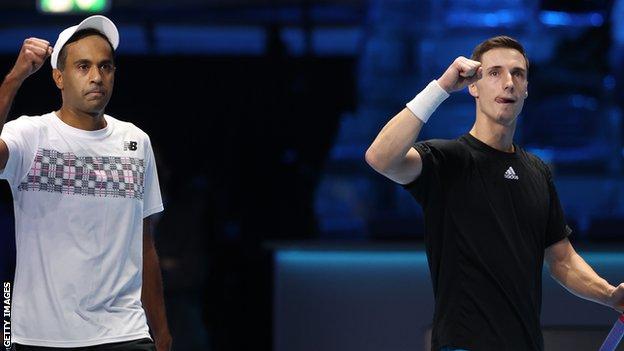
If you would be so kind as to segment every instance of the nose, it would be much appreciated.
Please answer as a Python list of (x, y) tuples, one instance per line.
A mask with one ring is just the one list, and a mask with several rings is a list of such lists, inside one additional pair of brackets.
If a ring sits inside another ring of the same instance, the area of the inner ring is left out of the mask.
[(95, 83), (100, 84), (102, 81), (102, 76), (98, 66), (97, 68), (95, 65), (91, 67), (89, 74), (90, 81)]
[(505, 75), (505, 78), (503, 82), (504, 86), (503, 87), (505, 91), (513, 92), (514, 88), (513, 76), (512, 76), (511, 72), (507, 72)]

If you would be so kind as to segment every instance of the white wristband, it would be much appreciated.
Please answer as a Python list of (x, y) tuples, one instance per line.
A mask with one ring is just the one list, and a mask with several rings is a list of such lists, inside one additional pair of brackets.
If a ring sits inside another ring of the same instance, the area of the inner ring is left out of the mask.
[(426, 123), (430, 117), (440, 104), (450, 96), (437, 82), (438, 81), (434, 80), (428, 84), (426, 88), (421, 91), (415, 98), (406, 104), (406, 107), (418, 118), (424, 123)]

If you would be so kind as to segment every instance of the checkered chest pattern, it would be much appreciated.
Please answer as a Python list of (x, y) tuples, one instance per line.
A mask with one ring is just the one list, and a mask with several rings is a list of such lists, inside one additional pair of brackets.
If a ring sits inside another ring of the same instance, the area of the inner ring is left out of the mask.
[(96, 131), (86, 131), (74, 128), (61, 121), (54, 112), (42, 116), (22, 117), (6, 124), (0, 136), (9, 148), (9, 161), (0, 176), (9, 182), (14, 200), (16, 231), (17, 261), (12, 311), (13, 341), (24, 344), (59, 347), (79, 347), (102, 343), (126, 341), (149, 336), (145, 315), (140, 300), (142, 264), (142, 222), (144, 218), (163, 209), (155, 163), (149, 137), (134, 125), (106, 115), (107, 127)]
[(23, 191), (44, 191), (62, 193), (72, 195), (100, 196), (109, 197), (122, 197), (142, 199), (144, 191), (144, 160), (131, 157), (97, 156), (78, 157), (71, 152), (63, 153), (56, 150), (43, 149), (39, 148), (36, 153), (33, 165), (30, 170), (26, 179), (19, 185), (18, 190)]

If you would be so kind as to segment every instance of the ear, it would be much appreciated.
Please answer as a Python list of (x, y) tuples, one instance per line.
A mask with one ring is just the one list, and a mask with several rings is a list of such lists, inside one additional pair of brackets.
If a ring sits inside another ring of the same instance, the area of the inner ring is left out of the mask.
[(468, 88), (470, 95), (474, 97), (474, 98), (478, 98), (478, 88), (476, 87), (476, 83), (473, 83), (469, 85)]
[(62, 90), (64, 86), (63, 78), (62, 73), (59, 69), (53, 69), (52, 73), (52, 77), (57, 87), (58, 88)]

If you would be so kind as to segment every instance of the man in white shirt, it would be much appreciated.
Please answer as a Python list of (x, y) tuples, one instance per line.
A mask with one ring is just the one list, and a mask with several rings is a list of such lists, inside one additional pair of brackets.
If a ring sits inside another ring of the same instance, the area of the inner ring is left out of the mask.
[[(112, 94), (115, 73), (114, 52), (119, 42), (119, 35), (114, 23), (104, 16), (93, 16), (63, 31), (53, 48), (45, 40), (34, 38), (25, 40), (16, 62), (0, 87), (0, 177), (8, 181), (14, 198), (17, 256), (12, 308), (11, 329), (15, 350), (152, 350), (165, 351), (171, 348), (171, 338), (166, 319), (159, 264), (151, 233), (150, 216), (163, 210), (154, 156), (148, 135), (134, 125), (103, 114)], [(24, 80), (39, 69), (50, 55), (54, 81), (62, 95), (62, 107), (57, 111), (38, 116), (23, 116), (5, 124), (13, 99)]]

